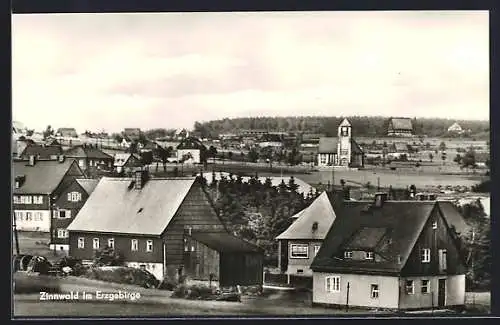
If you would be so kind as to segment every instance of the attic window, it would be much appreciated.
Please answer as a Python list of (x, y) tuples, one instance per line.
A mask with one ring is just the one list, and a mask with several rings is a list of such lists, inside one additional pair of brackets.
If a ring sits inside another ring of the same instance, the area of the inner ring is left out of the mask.
[(318, 222), (314, 222), (312, 225), (312, 230), (313, 232), (317, 230), (318, 228)]
[(139, 208), (137, 212), (137, 213), (141, 213), (143, 210), (143, 208)]
[(437, 229), (438, 228), (438, 224), (436, 220), (435, 222), (432, 223), (432, 229)]
[(373, 260), (374, 256), (373, 252), (369, 251), (365, 252), (365, 259), (368, 260)]

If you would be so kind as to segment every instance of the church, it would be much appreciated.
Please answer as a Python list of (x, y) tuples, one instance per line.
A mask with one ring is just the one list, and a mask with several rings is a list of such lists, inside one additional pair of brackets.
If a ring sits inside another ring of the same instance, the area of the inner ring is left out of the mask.
[(329, 166), (360, 167), (364, 167), (364, 155), (361, 148), (352, 137), (352, 128), (350, 122), (346, 119), (344, 119), (338, 128), (338, 137), (324, 137), (320, 138), (318, 152), (318, 166)]

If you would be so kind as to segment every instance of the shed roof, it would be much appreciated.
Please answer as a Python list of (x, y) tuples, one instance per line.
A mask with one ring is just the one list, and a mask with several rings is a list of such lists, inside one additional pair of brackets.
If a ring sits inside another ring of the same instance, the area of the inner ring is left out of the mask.
[(53, 155), (54, 156), (58, 156), (62, 154), (63, 152), (61, 146), (53, 146), (33, 144), (28, 144), (24, 149), (20, 156), (22, 158), (29, 158), (29, 156), (33, 156), (37, 157), (41, 159), (51, 159)]
[[(302, 210), (293, 217), (298, 218), (282, 233), (275, 238), (278, 240), (307, 239), (314, 239), (323, 240), (328, 232), (336, 217), (336, 216), (329, 198), (326, 192), (324, 192), (316, 198), (308, 207)], [(318, 228), (313, 231), (312, 227), (315, 222), (317, 222)]]
[(70, 157), (80, 158), (103, 159), (112, 159), (113, 157), (105, 153), (101, 150), (97, 148), (88, 146), (86, 145), (81, 145), (73, 147), (72, 147), (65, 151), (65, 156)]
[(144, 184), (142, 189), (136, 189), (130, 186), (134, 178), (115, 178), (103, 177), (98, 184), (84, 205), (68, 228), (71, 231), (120, 233), (127, 234), (138, 234), (161, 235), (172, 219), (191, 188), (195, 181), (195, 177), (185, 178), (150, 179)]
[[(21, 188), (15, 188), (13, 181), (13, 194), (49, 194), (53, 193), (61, 182), (63, 178), (73, 164), (79, 169), (79, 168), (74, 159), (66, 159), (62, 162), (56, 161), (55, 160), (37, 161), (34, 166), (29, 166), (28, 161), (13, 161), (13, 178), (20, 176), (24, 176), (25, 178)], [(81, 175), (83, 176), (83, 171)]]

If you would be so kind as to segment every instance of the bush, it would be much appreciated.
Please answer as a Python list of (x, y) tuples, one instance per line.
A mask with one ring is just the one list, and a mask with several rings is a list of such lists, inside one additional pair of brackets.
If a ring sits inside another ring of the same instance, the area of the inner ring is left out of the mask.
[(170, 291), (174, 291), (176, 287), (176, 285), (175, 283), (170, 281), (165, 281), (165, 280), (161, 282), (157, 288), (157, 289)]
[(92, 279), (116, 283), (129, 284), (136, 285), (148, 288), (154, 287), (156, 288), (160, 283), (160, 281), (156, 279), (156, 277), (147, 271), (136, 268), (128, 267), (122, 267), (119, 266), (115, 267), (97, 267), (93, 268), (87, 273), (87, 277)]

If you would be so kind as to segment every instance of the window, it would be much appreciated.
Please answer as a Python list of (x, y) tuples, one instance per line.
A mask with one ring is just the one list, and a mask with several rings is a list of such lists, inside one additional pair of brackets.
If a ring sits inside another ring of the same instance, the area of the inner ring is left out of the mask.
[(93, 241), (93, 249), (99, 249), (100, 245), (99, 240), (99, 238), (94, 238)]
[(40, 212), (35, 212), (35, 221), (42, 221), (42, 213)]
[(304, 273), (303, 272), (303, 269), (297, 269), (297, 273), (300, 274)]
[(15, 211), (16, 222), (17, 221), (21, 221), (22, 219), (22, 212), (20, 211)]
[(319, 251), (321, 246), (319, 245), (315, 245), (314, 248), (314, 255), (316, 256)]
[(348, 127), (342, 127), (341, 130), (341, 136), (348, 136)]
[(447, 269), (447, 252), (445, 249), (441, 249), (437, 252), (439, 252), (439, 270), (442, 271), (446, 271)]
[(351, 259), (353, 254), (352, 251), (345, 251), (344, 254), (344, 258), (347, 259)]
[(33, 221), (32, 212), (26, 212), (26, 221)]
[(69, 236), (68, 231), (65, 229), (58, 229), (57, 232), (57, 237), (60, 238), (68, 238)]
[(81, 201), (82, 197), (81, 193), (77, 192), (71, 192), (67, 194), (67, 197), (68, 201), (73, 202), (77, 202)]
[(422, 262), (425, 263), (429, 263), (431, 258), (430, 253), (430, 249), (426, 248), (424, 249), (422, 249)]
[(379, 298), (379, 288), (378, 284), (371, 284), (371, 297), (372, 299), (376, 299)]
[(85, 246), (85, 241), (84, 237), (79, 237), (78, 240), (78, 248), (83, 249)]
[(434, 223), (433, 221), (432, 227), (433, 229), (437, 229), (438, 225), (437, 221), (435, 221)]
[(412, 280), (407, 280), (406, 283), (406, 294), (414, 294), (414, 281)]
[(421, 292), (422, 294), (426, 294), (429, 293), (429, 280), (422, 280), (421, 283)]
[(18, 196), (13, 196), (13, 200), (14, 204), (18, 204), (22, 203), (20, 201), (20, 197)]
[(138, 249), (138, 240), (136, 239), (132, 239), (131, 242), (131, 251), (137, 251)]
[(108, 247), (110, 248), (114, 248), (114, 238), (109, 238), (108, 241)]
[(59, 211), (57, 210), (53, 210), (52, 213), (52, 217), (54, 218), (58, 218), (59, 216)]
[(59, 210), (58, 217), (58, 218), (62, 219), (66, 218), (66, 210)]
[(373, 260), (374, 256), (373, 252), (365, 252), (365, 259), (368, 260)]
[(34, 204), (43, 204), (43, 196), (34, 196), (33, 198)]
[(152, 240), (148, 240), (146, 244), (146, 251), (148, 252), (152, 252), (153, 250), (153, 242)]
[(308, 245), (306, 244), (292, 244), (290, 250), (291, 250), (290, 255), (291, 258), (308, 258)]
[(32, 204), (32, 196), (26, 196), (25, 199), (26, 200), (25, 203), (28, 204)]
[(325, 284), (326, 286), (326, 292), (340, 292), (340, 277), (338, 276), (330, 276), (325, 278), (326, 282)]
[(326, 155), (322, 155), (324, 154), (320, 155), (320, 163), (322, 164), (326, 164), (327, 160)]

